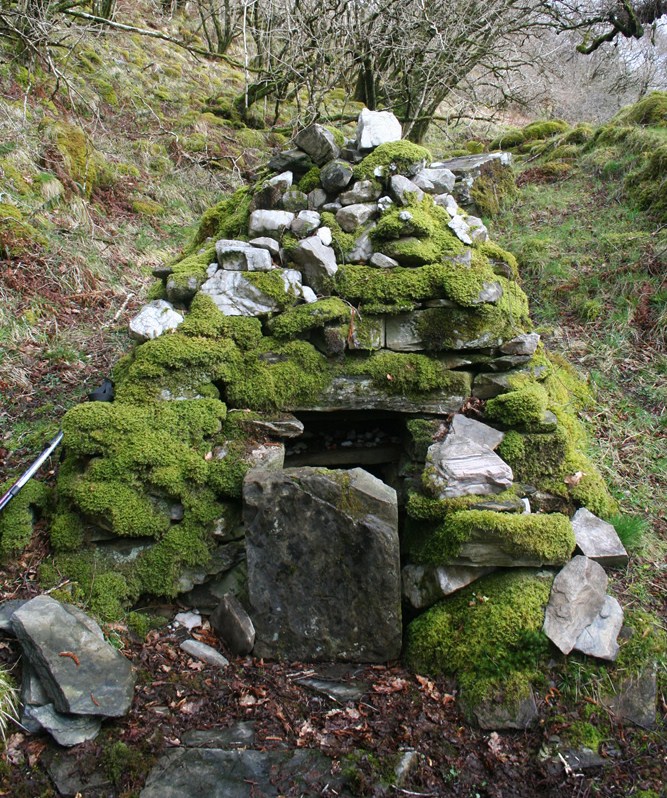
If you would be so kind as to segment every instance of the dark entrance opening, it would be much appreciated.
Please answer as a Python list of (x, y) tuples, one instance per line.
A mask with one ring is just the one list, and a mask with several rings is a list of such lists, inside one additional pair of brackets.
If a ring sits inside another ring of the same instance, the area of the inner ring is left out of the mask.
[(331, 412), (298, 412), (298, 418), (305, 425), (303, 434), (286, 445), (285, 468), (306, 466), (336, 469), (363, 468), (391, 486), (398, 488), (398, 470), (405, 443), (405, 418), (402, 414), (383, 411), (335, 411)]

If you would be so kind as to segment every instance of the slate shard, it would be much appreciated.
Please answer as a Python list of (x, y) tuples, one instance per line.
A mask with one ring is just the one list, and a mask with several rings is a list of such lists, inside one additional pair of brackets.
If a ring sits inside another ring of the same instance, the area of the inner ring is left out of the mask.
[(127, 713), (132, 702), (135, 678), (130, 662), (106, 641), (98, 625), (78, 609), (60, 603), (44, 594), (31, 600), (12, 614), (12, 626), (28, 661), (35, 671), (58, 712), (71, 714), (119, 717)]

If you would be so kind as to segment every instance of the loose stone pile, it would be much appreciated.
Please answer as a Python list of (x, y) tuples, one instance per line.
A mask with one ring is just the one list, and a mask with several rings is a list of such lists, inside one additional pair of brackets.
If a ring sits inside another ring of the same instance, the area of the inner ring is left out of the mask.
[[(58, 480), (58, 510), (51, 534), (59, 574), (68, 574), (102, 617), (113, 617), (144, 593), (175, 597), (214, 614), (217, 630), (235, 652), (298, 659), (390, 660), (401, 654), (402, 606), (410, 618), (405, 656), (417, 669), (456, 671), (480, 723), (522, 725), (534, 707), (527, 664), (504, 720), (482, 703), (504, 693), (503, 675), (480, 681), (473, 659), (460, 654), (477, 632), (465, 622), (479, 613), (504, 612), (503, 622), (479, 646), (506, 646), (508, 662), (542, 629), (564, 653), (574, 649), (613, 661), (623, 613), (607, 594), (603, 565), (621, 565), (627, 557), (612, 527), (597, 517), (613, 512), (614, 503), (595, 468), (581, 452), (569, 371), (548, 357), (531, 325), (514, 258), (490, 241), (483, 222), (460, 208), (452, 192), (464, 198), (480, 162), (433, 163), (427, 150), (400, 140), (400, 126), (391, 114), (363, 111), (352, 143), (316, 123), (297, 135), (294, 149), (276, 155), (256, 187), (241, 190), (205, 215), (193, 250), (177, 263), (157, 270), (153, 300), (131, 321), (130, 330), (142, 343), (115, 368), (116, 402), (75, 407), (64, 419), (66, 457)], [(285, 460), (285, 440), (295, 452), (308, 418), (321, 413), (334, 430), (356, 412), (374, 424), (380, 416), (400, 441), (384, 462), (352, 445), (335, 460), (324, 450), (319, 463), (293, 468)], [(450, 628), (465, 629), (459, 643)]]

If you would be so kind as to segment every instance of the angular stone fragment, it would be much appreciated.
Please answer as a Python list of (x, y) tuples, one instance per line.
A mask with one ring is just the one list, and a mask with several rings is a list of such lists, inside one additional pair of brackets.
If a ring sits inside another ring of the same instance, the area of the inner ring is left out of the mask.
[(367, 263), (373, 255), (373, 243), (371, 235), (372, 231), (375, 227), (375, 222), (365, 227), (361, 233), (356, 239), (353, 247), (350, 251), (347, 260), (350, 263)]
[(308, 208), (308, 198), (305, 193), (295, 188), (291, 188), (282, 195), (281, 202), (283, 210), (288, 212), (297, 213)]
[(183, 322), (184, 317), (176, 311), (171, 303), (164, 300), (153, 300), (145, 305), (135, 317), (129, 322), (129, 330), (130, 336), (140, 341), (145, 341), (154, 339), (166, 332), (177, 328)]
[(465, 219), (469, 229), (469, 234), (474, 243), (487, 241), (489, 237), (488, 235), (488, 231), (482, 220), (475, 216), (468, 215)]
[(71, 747), (95, 738), (100, 731), (102, 722), (102, 718), (98, 716), (65, 714), (57, 711), (52, 703), (41, 706), (26, 706), (24, 715), (27, 719), (37, 724), (51, 735), (58, 744), (67, 747)]
[(449, 229), (451, 229), (460, 241), (468, 245), (472, 244), (472, 239), (470, 235), (470, 230), (466, 222), (462, 216), (457, 215), (452, 218), (448, 224)]
[(434, 444), (428, 448), (424, 478), (425, 487), (437, 498), (444, 499), (468, 495), (486, 495), (498, 493), (510, 487), (513, 480), (512, 469), (488, 447), (461, 436), (449, 435), (445, 440)]
[(326, 164), (322, 169), (320, 173), (320, 181), (324, 190), (330, 193), (339, 192), (349, 184), (353, 176), (353, 169), (346, 161), (334, 160)]
[(508, 392), (512, 390), (512, 378), (516, 376), (516, 373), (486, 373), (478, 374), (475, 378), (473, 388), (473, 396), (482, 399), (489, 399)]
[(322, 188), (316, 188), (307, 194), (308, 200), (308, 209), (313, 210), (319, 210), (327, 203), (327, 194)]
[(257, 210), (250, 213), (249, 226), (249, 237), (253, 237), (270, 236), (268, 237), (279, 238), (290, 227), (294, 217), (294, 213), (282, 210)]
[[(234, 540), (230, 542), (223, 542), (212, 550), (210, 558), (205, 565), (185, 567), (179, 572), (177, 583), (177, 589), (179, 593), (185, 593), (193, 589), (195, 585), (202, 584), (215, 575), (227, 572), (242, 559), (244, 552), (244, 545), (242, 541)], [(224, 538), (229, 536), (223, 534), (218, 537)]]
[(211, 626), (219, 637), (235, 655), (244, 656), (252, 651), (255, 640), (255, 628), (249, 615), (236, 597), (232, 594), (226, 594), (210, 617)]
[(316, 231), (320, 224), (320, 214), (315, 211), (301, 210), (293, 221), (291, 227), (292, 232), (299, 238), (304, 238), (310, 235)]
[(420, 202), (424, 197), (424, 193), (421, 188), (408, 178), (402, 175), (393, 175), (389, 180), (389, 189), (393, 197), (399, 205), (407, 206), (410, 202), (415, 201)]
[(398, 657), (401, 645), (400, 572), (396, 491), (360, 468), (339, 472), (313, 468), (297, 468), (277, 472), (249, 471), (243, 489), (251, 616), (257, 632), (254, 654), (289, 659), (382, 662)]
[(354, 231), (369, 220), (377, 215), (378, 211), (377, 203), (365, 203), (345, 206), (336, 213), (336, 220), (342, 229), (346, 232), (350, 233)]
[(517, 700), (509, 699), (503, 702), (488, 700), (482, 702), (473, 709), (474, 718), (481, 729), (488, 730), (516, 729), (525, 730), (536, 723), (538, 719), (538, 709), (532, 689), (529, 695)]
[(418, 329), (419, 313), (411, 313), (388, 316), (386, 320), (386, 347), (392, 351), (405, 352), (416, 352), (424, 350), (424, 344)]
[(381, 253), (374, 253), (371, 257), (369, 262), (371, 266), (378, 268), (394, 268), (400, 265), (397, 261)]
[(601, 701), (613, 714), (617, 720), (633, 724), (645, 729), (653, 729), (656, 724), (657, 682), (657, 665), (653, 663), (644, 667), (638, 675), (629, 676), (615, 685), (615, 692), (613, 696), (602, 696)]
[(280, 254), (280, 243), (274, 238), (266, 236), (256, 237), (247, 242), (252, 246), (260, 249), (267, 250), (273, 257), (278, 258)]
[(416, 174), (413, 178), (415, 185), (421, 190), (426, 193), (431, 194), (435, 194), (435, 187), (433, 183), (427, 178), (420, 174)]
[[(268, 271), (274, 268), (271, 253), (265, 248), (258, 248), (242, 241), (222, 239), (216, 242), (216, 257), (220, 268), (233, 271)], [(256, 213), (268, 213), (263, 210)]]
[(434, 197), (434, 202), (435, 204), (445, 208), (451, 217), (454, 217), (462, 212), (461, 211), (454, 197), (448, 193), (443, 193)]
[[(266, 295), (244, 276), (243, 272), (219, 270), (201, 286), (201, 291), (211, 297), (218, 308), (224, 315), (241, 316), (263, 316), (280, 309), (276, 300)], [(303, 292), (301, 281), (301, 275), (298, 271), (290, 269), (279, 269), (284, 285), (286, 294), (301, 296)]]
[(586, 557), (579, 555), (573, 558), (555, 577), (545, 615), (543, 631), (564, 654), (568, 654), (574, 647), (580, 634), (598, 615), (606, 599), (607, 576), (602, 566)]
[(187, 639), (180, 644), (180, 648), (191, 656), (215, 667), (225, 668), (229, 665), (229, 661), (219, 652), (213, 647), (196, 640), (191, 639)]
[(356, 139), (357, 149), (366, 150), (372, 149), (382, 144), (398, 141), (402, 138), (402, 130), (400, 122), (393, 113), (384, 111), (372, 111), (364, 108), (358, 118)]
[(461, 589), (496, 569), (492, 567), (457, 566), (427, 566), (408, 564), (402, 570), (402, 592), (405, 599), (416, 609), (425, 609), (445, 597)]
[(291, 171), (286, 171), (274, 176), (267, 181), (268, 185), (274, 187), (282, 193), (290, 189), (293, 183), (293, 175)]
[(356, 181), (351, 188), (339, 195), (338, 200), (343, 206), (369, 202), (377, 200), (381, 194), (381, 190), (375, 182), (368, 180)]
[(247, 457), (247, 461), (251, 468), (260, 468), (264, 470), (279, 470), (283, 468), (285, 456), (285, 446), (281, 443), (270, 443), (268, 444), (261, 444), (253, 448)]
[(323, 126), (318, 124), (311, 124), (299, 132), (294, 140), (295, 144), (309, 155), (319, 167), (328, 161), (337, 158), (340, 153), (340, 148), (336, 145), (333, 134)]
[(584, 654), (605, 660), (614, 661), (618, 655), (619, 647), (617, 639), (623, 623), (623, 611), (618, 601), (614, 597), (607, 595), (598, 616), (579, 634), (573, 648)]
[(325, 245), (318, 236), (312, 236), (303, 240), (292, 250), (291, 255), (294, 262), (301, 267), (306, 283), (318, 293), (330, 294), (330, 285), (329, 280), (336, 272), (338, 268), (334, 251), (331, 247)]
[(320, 239), (325, 246), (331, 246), (333, 239), (332, 233), (330, 227), (320, 227), (316, 232), (317, 237)]
[(0, 632), (7, 632), (13, 635), (13, 628), (11, 622), (11, 617), (15, 611), (28, 602), (24, 599), (11, 599), (0, 602)]
[[(129, 661), (106, 641), (98, 625), (85, 614), (44, 595), (34, 598), (14, 612), (11, 619), (15, 634), (22, 646), (26, 658), (37, 674), (57, 710), (62, 713), (119, 717), (127, 712), (132, 701), (135, 678)], [(73, 655), (63, 657), (63, 651)]]
[(303, 175), (316, 165), (309, 155), (300, 149), (291, 149), (280, 153), (272, 157), (269, 161), (268, 165), (271, 170), (282, 173), (285, 171), (289, 171), (298, 175)]
[(506, 342), (500, 347), (500, 351), (504, 354), (509, 355), (515, 355), (526, 356), (534, 354), (540, 341), (540, 335), (536, 333), (523, 333)]
[(432, 167), (423, 169), (419, 173), (419, 177), (424, 178), (433, 184), (433, 192), (436, 194), (449, 193), (453, 190), (456, 180), (454, 173), (445, 167)]
[(583, 555), (600, 563), (605, 566), (623, 566), (628, 564), (628, 555), (614, 527), (596, 516), (585, 508), (580, 508), (572, 518), (572, 523), (575, 534), (577, 545)]
[(268, 434), (273, 437), (286, 438), (293, 438), (298, 437), (304, 432), (304, 426), (302, 422), (294, 416), (286, 413), (285, 415), (274, 418), (264, 418), (247, 422), (250, 426)]
[(505, 437), (505, 433), (498, 430), (483, 423), (467, 417), (461, 414), (455, 414), (452, 419), (450, 429), (450, 435), (455, 435), (469, 440), (480, 445), (488, 447), (492, 451), (496, 449)]

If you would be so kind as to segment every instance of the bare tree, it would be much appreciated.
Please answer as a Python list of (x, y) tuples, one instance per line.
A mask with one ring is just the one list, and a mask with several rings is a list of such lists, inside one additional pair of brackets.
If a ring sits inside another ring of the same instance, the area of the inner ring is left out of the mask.
[(579, 31), (584, 39), (577, 45), (577, 50), (584, 54), (593, 53), (604, 44), (616, 40), (619, 36), (629, 39), (640, 39), (646, 34), (646, 26), (654, 26), (657, 21), (667, 14), (667, 0), (639, 0), (635, 2), (628, 0), (591, 0), (583, 4), (566, 0), (566, 2), (559, 1), (545, 4), (545, 10), (559, 30)]

